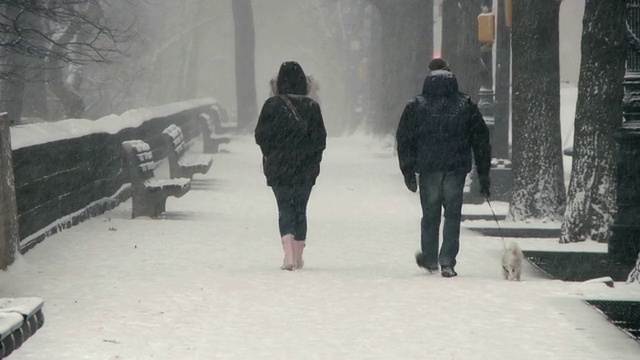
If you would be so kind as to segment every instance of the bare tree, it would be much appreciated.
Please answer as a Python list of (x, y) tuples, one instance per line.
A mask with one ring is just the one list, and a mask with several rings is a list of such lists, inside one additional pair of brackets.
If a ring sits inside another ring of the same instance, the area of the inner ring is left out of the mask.
[(564, 214), (566, 195), (563, 175), (562, 146), (560, 126), (559, 28), (559, 0), (519, 0), (513, 2), (512, 54), (513, 98), (513, 141), (512, 155), (513, 165), (513, 192), (509, 210), (509, 219), (517, 221), (528, 219), (547, 219), (560, 222)]
[(576, 242), (590, 239), (605, 243), (609, 237), (616, 206), (616, 144), (612, 135), (622, 122), (623, 81), (625, 70), (625, 48), (624, 44), (625, 18), (625, 0), (600, 1), (594, 0), (586, 0), (581, 49), (582, 54), (574, 130), (573, 163), (566, 210), (561, 231), (560, 243)]
[[(49, 74), (48, 81), (60, 96), (68, 116), (82, 115), (79, 108), (84, 108), (76, 96), (71, 95), (73, 88), (82, 82), (81, 65), (93, 62), (107, 62), (111, 54), (119, 54), (118, 43), (121, 33), (102, 16), (101, 5), (104, 0), (60, 0), (54, 1), (24, 0), (0, 1), (0, 48), (4, 62), (0, 79), (4, 80), (0, 85), (0, 93), (10, 93), (14, 96), (11, 100), (10, 113), (13, 120), (19, 122), (21, 118), (22, 108), (21, 102), (24, 94), (25, 82), (31, 76), (28, 59), (38, 59), (30, 64), (43, 65), (43, 60)], [(68, 63), (73, 66), (66, 76), (60, 73)]]
[[(186, 63), (187, 67), (184, 78), (184, 93), (187, 99), (191, 99), (196, 98), (198, 94), (199, 78), (199, 65), (201, 38), (201, 24), (205, 14), (204, 11), (203, 2), (199, 1), (191, 12), (192, 16), (190, 17), (195, 25), (188, 42), (188, 52), (187, 50), (188, 60)], [(185, 20), (189, 18), (189, 16), (185, 16)]]
[(257, 106), (255, 76), (255, 35), (253, 19), (253, 12), (251, 0), (234, 0), (232, 4), (234, 23), (234, 28), (236, 59), (236, 82), (237, 104), (237, 117), (238, 127), (240, 132), (247, 132), (252, 130), (252, 126), (257, 120), (258, 111)]
[[(50, 120), (50, 112), (47, 100), (47, 93), (46, 78), (47, 74), (46, 67), (46, 57), (42, 54), (34, 54), (26, 59), (26, 64), (24, 88), (24, 115), (31, 117), (47, 120)], [(30, 26), (44, 31), (45, 27), (45, 23), (44, 19), (27, 12), (24, 16), (25, 20)], [(47, 46), (45, 39), (32, 33), (25, 35), (28, 38), (40, 48), (43, 48)]]

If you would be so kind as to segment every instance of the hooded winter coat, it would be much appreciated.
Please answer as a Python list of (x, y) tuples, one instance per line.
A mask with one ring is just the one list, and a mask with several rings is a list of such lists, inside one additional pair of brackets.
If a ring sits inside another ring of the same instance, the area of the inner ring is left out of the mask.
[(294, 62), (285, 62), (281, 66), (276, 83), (277, 87), (277, 94), (267, 99), (262, 108), (255, 131), (255, 141), (260, 146), (263, 156), (263, 169), (268, 185), (275, 186), (314, 185), (320, 172), (320, 166), (323, 152), (326, 146), (326, 132), (319, 104), (308, 96), (306, 76), (298, 63)]
[(489, 130), (476, 104), (466, 95), (458, 91), (457, 78), (448, 70), (435, 70), (425, 78), (422, 94), (407, 104), (400, 120), (396, 135), (398, 155), (401, 171), (405, 177), (418, 173), (441, 171), (460, 171), (469, 172), (472, 167), (472, 154), (475, 161), (478, 177), (488, 176), (491, 164), (491, 150)]

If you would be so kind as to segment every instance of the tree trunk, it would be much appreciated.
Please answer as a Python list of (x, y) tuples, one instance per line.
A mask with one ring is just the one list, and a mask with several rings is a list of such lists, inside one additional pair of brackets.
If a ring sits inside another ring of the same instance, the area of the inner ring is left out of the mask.
[(528, 219), (547, 219), (560, 222), (564, 213), (566, 196), (563, 175), (563, 170), (560, 119), (559, 33), (559, 2), (555, 0), (519, 0), (513, 2), (512, 56), (513, 98), (513, 183), (513, 192), (509, 210), (509, 220), (522, 221)]
[(60, 101), (63, 108), (63, 118), (81, 118), (84, 112), (85, 106), (84, 100), (82, 98), (65, 80), (65, 76), (63, 71), (64, 65), (59, 59), (53, 58), (49, 58), (47, 62), (49, 67), (48, 74), (48, 83), (52, 92)]
[(15, 182), (13, 170), (11, 139), (8, 114), (0, 114), (0, 215), (0, 250), (0, 270), (6, 270), (8, 266), (14, 262), (16, 253), (19, 247), (19, 228), (17, 214), (17, 205), (15, 191)]
[[(47, 102), (46, 69), (45, 56), (36, 53), (26, 59), (25, 87), (24, 92), (24, 107), (23, 116), (32, 117), (44, 120), (49, 120), (49, 110)], [(26, 11), (21, 17), (26, 24), (26, 28), (33, 29), (45, 33), (44, 19)], [(31, 32), (29, 32), (24, 35), (27, 41), (40, 48), (46, 48), (46, 44), (43, 38)]]
[(258, 113), (257, 106), (255, 76), (255, 35), (251, 0), (233, 0), (232, 5), (234, 24), (235, 48), (236, 96), (237, 94), (237, 118), (238, 130), (242, 133), (247, 133), (252, 130), (257, 120)]
[(401, 5), (395, 2), (388, 2), (380, 5), (380, 10), (382, 33), (382, 85), (383, 93), (381, 113), (377, 116), (377, 120), (374, 132), (380, 134), (392, 133), (396, 129), (400, 116), (407, 101), (419, 94), (422, 88), (422, 83), (427, 72), (427, 63), (431, 59), (433, 51), (433, 1), (413, 0), (409, 1), (403, 0)]
[(0, 59), (2, 71), (0, 74), (0, 112), (7, 112), (10, 120), (13, 124), (20, 124), (22, 120), (23, 103), (25, 86), (24, 81), (24, 68), (23, 63), (24, 57), (13, 52), (9, 49), (0, 50)]
[(200, 23), (202, 18), (203, 10), (202, 2), (200, 2), (196, 5), (196, 9), (192, 9), (192, 17), (195, 27), (189, 37), (190, 46), (189, 46), (187, 66), (188, 66), (186, 71), (184, 92), (187, 99), (193, 99), (198, 96), (199, 80), (200, 76), (199, 72), (200, 42), (201, 39), (200, 34), (201, 34)]
[(573, 163), (566, 211), (560, 239), (561, 244), (589, 239), (605, 243), (609, 237), (611, 225), (616, 208), (616, 152), (617, 146), (611, 134), (622, 124), (622, 110), (623, 82), (626, 56), (624, 44), (625, 18), (625, 0), (600, 1), (596, 0), (587, 0), (585, 8), (581, 49), (582, 54), (574, 130)]
[[(0, 49), (0, 112), (7, 112), (10, 120), (15, 124), (20, 124), (22, 120), (23, 102), (24, 97), (25, 61), (25, 57), (17, 52), (13, 47), (7, 46)], [(19, 11), (16, 7), (9, 5), (2, 5), (0, 9), (5, 15), (9, 22), (18, 22)]]
[(50, 115), (47, 100), (47, 90), (45, 64), (44, 58), (34, 58), (30, 60), (30, 69), (28, 78), (25, 84), (24, 97), (24, 116), (38, 118), (46, 121), (50, 120)]
[(377, 132), (382, 117), (383, 111), (382, 103), (385, 96), (385, 92), (383, 86), (383, 75), (381, 70), (384, 66), (382, 35), (382, 14), (378, 7), (374, 6), (372, 17), (372, 22), (371, 26), (372, 30), (371, 39), (371, 54), (367, 74), (369, 83), (370, 99), (370, 113), (367, 125), (367, 129), (373, 133)]
[[(47, 78), (50, 89), (55, 96), (59, 99), (63, 108), (63, 118), (81, 118), (84, 112), (85, 106), (84, 101), (77, 91), (67, 82), (64, 70), (65, 66), (61, 59), (55, 56), (51, 56), (47, 59), (48, 71)], [(77, 34), (77, 27), (69, 24), (56, 40), (57, 43), (64, 44), (69, 44)], [(53, 44), (49, 46), (53, 49), (57, 45)]]

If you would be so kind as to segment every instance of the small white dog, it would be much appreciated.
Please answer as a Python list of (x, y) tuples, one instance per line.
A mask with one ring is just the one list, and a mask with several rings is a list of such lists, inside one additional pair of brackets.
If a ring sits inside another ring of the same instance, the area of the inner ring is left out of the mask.
[(523, 253), (520, 247), (516, 242), (512, 242), (506, 248), (503, 254), (502, 259), (502, 265), (504, 278), (507, 280), (520, 281), (521, 274), (524, 257)]

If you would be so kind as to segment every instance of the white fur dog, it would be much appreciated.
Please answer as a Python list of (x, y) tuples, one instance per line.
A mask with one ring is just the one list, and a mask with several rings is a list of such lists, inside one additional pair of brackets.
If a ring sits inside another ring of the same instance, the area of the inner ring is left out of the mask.
[(523, 253), (520, 247), (516, 242), (512, 242), (506, 248), (503, 254), (502, 259), (502, 265), (504, 278), (508, 280), (520, 281), (521, 274), (524, 257)]

